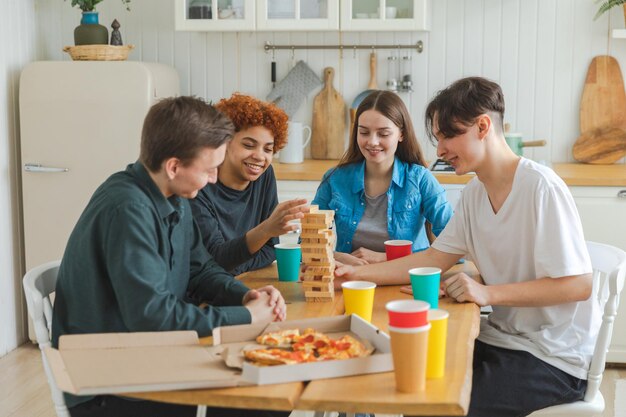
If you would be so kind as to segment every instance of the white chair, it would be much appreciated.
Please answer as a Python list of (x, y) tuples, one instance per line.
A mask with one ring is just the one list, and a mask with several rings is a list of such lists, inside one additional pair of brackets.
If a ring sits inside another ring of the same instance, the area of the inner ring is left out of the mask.
[(605, 403), (603, 396), (599, 390), (603, 375), (607, 351), (611, 340), (613, 326), (619, 304), (619, 295), (623, 288), (626, 274), (626, 252), (612, 246), (591, 242), (587, 242), (594, 274), (594, 282), (598, 287), (598, 297), (603, 310), (602, 322), (597, 339), (588, 374), (588, 384), (584, 399), (577, 402), (549, 407), (534, 412), (529, 416), (538, 417), (578, 417), (586, 416), (590, 417), (598, 415), (604, 411)]
[(42, 352), (42, 360), (46, 376), (47, 377), (56, 413), (58, 417), (70, 417), (62, 392), (56, 385), (43, 351), (45, 347), (51, 346), (50, 336), (52, 319), (52, 304), (49, 297), (55, 290), (60, 261), (56, 260), (36, 267), (26, 273), (23, 280), (23, 285), (27, 304), (28, 312), (33, 322), (37, 341)]
[[(57, 387), (42, 349), (51, 346), (50, 338), (52, 319), (52, 303), (49, 296), (55, 291), (60, 260), (56, 260), (36, 267), (26, 273), (23, 280), (23, 286), (27, 303), (28, 312), (33, 322), (37, 341), (42, 354), (42, 360), (46, 376), (47, 377), (56, 413), (58, 417), (71, 417), (65, 403), (62, 391)], [(204, 417), (206, 414), (206, 406), (198, 406), (197, 417)]]

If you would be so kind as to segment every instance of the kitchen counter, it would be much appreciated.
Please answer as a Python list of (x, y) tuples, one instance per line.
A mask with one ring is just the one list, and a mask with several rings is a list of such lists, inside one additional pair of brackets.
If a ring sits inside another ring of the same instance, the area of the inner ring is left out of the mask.
[[(565, 182), (569, 186), (626, 186), (626, 164), (594, 165), (571, 163), (561, 163), (551, 166), (554, 170)], [(273, 165), (277, 180), (308, 181), (320, 181), (325, 172), (336, 165), (339, 160), (306, 160), (300, 164), (285, 164), (274, 161)], [(464, 175), (458, 176), (452, 173), (434, 173), (435, 177), (443, 184), (465, 184), (475, 175)]]
[[(277, 180), (306, 181), (320, 181), (324, 173), (337, 164), (339, 160), (320, 160), (307, 159), (303, 163), (297, 164), (285, 164), (277, 162), (272, 163)], [(453, 173), (434, 173), (435, 176), (441, 184), (467, 184), (475, 175), (464, 175), (458, 176)], [(626, 181), (626, 173), (624, 177)]]

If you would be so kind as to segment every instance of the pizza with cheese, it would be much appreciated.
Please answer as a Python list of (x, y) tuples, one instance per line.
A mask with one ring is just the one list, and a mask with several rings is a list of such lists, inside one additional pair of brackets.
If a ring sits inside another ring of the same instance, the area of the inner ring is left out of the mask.
[(260, 344), (267, 346), (271, 346), (278, 347), (276, 346), (288, 347), (292, 345), (300, 336), (299, 329), (286, 329), (288, 330), (283, 330), (264, 334), (257, 337), (256, 341)]
[(283, 365), (296, 364), (316, 361), (317, 359), (312, 352), (300, 351), (292, 351), (276, 348), (269, 349), (258, 349), (243, 351), (245, 359), (257, 365), (262, 366)]
[[(268, 333), (257, 338), (256, 342), (271, 347), (244, 351), (244, 356), (246, 360), (256, 365), (263, 366), (294, 364), (332, 360), (340, 360), (367, 356), (371, 353), (362, 342), (349, 335), (345, 335), (336, 340), (316, 330), (308, 328), (301, 333), (297, 329)], [(284, 349), (275, 346), (289, 347)]]

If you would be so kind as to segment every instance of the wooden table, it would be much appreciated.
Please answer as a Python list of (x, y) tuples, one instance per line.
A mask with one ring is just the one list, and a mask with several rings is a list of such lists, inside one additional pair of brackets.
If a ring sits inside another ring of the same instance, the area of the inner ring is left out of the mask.
[[(426, 390), (415, 394), (405, 394), (396, 392), (393, 372), (312, 381), (238, 388), (187, 390), (124, 394), (131, 397), (163, 402), (194, 405), (205, 404), (210, 406), (221, 407), (290, 410), (296, 409), (322, 411), (367, 412), (412, 415), (463, 415), (467, 413), (471, 390), (473, 346), (479, 330), (479, 308), (474, 304), (461, 304), (442, 298), (440, 307), (450, 312), (446, 361), (446, 374), (442, 379), (428, 380)], [(253, 289), (272, 283), (282, 292), (287, 302), (287, 320), (344, 314), (342, 292), (337, 292), (334, 302), (318, 303), (306, 303), (300, 283), (278, 282), (276, 267), (272, 266), (237, 277)], [(372, 323), (387, 332), (387, 314), (384, 306), (387, 301), (395, 299), (409, 299), (409, 295), (400, 292), (396, 285), (376, 288)], [(448, 274), (461, 271), (473, 274), (477, 272), (471, 262), (454, 267)], [(210, 338), (204, 338), (203, 343), (210, 343)]]

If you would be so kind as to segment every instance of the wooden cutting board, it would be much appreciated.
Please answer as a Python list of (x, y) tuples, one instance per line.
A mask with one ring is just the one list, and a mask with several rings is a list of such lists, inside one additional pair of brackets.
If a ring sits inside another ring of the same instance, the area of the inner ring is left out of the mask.
[(343, 98), (333, 87), (334, 70), (331, 66), (324, 69), (324, 85), (321, 92), (315, 98), (313, 104), (312, 134), (311, 137), (311, 154), (313, 159), (340, 159), (345, 150), (344, 143), (346, 108)]
[(626, 128), (626, 96), (620, 67), (616, 59), (610, 56), (596, 56), (592, 61), (588, 69), (580, 105), (580, 133), (584, 134), (593, 130), (611, 127), (617, 127)]
[(613, 164), (626, 155), (626, 129), (611, 127), (610, 128), (596, 129), (581, 135), (576, 142), (573, 148), (573, 156), (579, 162), (594, 164)]

